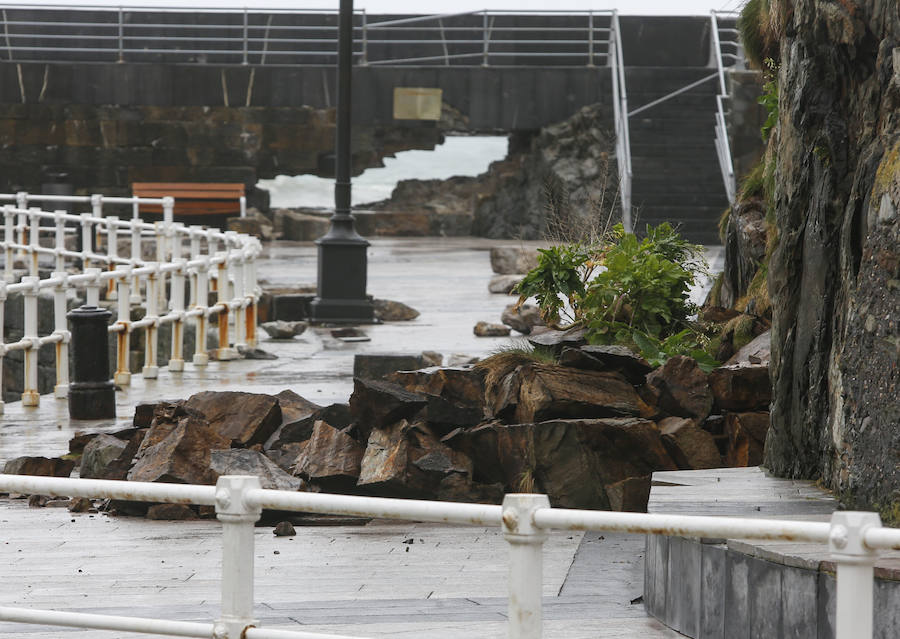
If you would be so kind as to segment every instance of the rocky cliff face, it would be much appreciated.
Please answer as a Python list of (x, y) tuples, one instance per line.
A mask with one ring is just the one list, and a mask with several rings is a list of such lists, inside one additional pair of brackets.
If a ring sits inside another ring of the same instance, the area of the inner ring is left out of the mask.
[(879, 508), (887, 513), (900, 502), (900, 314), (900, 10), (896, 0), (799, 0), (782, 11), (780, 92), (775, 199), (778, 239), (769, 267), (769, 288), (773, 303), (772, 362), (774, 390), (771, 430), (767, 441), (766, 464), (777, 473), (789, 476), (821, 477), (851, 505)]

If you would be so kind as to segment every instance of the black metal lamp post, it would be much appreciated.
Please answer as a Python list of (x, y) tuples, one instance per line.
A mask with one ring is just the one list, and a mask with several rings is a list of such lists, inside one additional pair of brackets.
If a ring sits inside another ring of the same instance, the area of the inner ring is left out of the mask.
[(311, 304), (311, 320), (321, 322), (348, 322), (361, 323), (372, 322), (374, 316), (373, 305), (366, 295), (367, 265), (366, 251), (369, 243), (356, 232), (351, 211), (351, 94), (353, 42), (353, 0), (340, 0), (338, 56), (338, 96), (337, 101), (335, 210), (329, 231), (316, 241), (318, 248), (318, 272), (317, 295)]

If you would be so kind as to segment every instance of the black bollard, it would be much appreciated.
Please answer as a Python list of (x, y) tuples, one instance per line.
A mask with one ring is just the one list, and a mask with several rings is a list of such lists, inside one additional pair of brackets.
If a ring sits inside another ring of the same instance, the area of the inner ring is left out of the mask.
[(71, 344), (73, 359), (73, 373), (68, 395), (69, 416), (74, 419), (96, 419), (115, 418), (115, 387), (110, 378), (108, 355), (108, 334), (107, 327), (112, 314), (108, 310), (93, 306), (85, 305), (71, 311), (66, 315), (70, 322), (72, 335)]

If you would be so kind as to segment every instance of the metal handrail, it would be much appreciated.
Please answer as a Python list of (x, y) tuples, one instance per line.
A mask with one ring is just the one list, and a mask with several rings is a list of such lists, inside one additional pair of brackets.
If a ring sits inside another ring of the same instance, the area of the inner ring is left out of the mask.
[[(262, 250), (258, 238), (199, 226), (186, 227), (173, 221), (174, 198), (160, 198), (47, 195), (21, 193), (0, 195), (0, 202), (16, 202), (1, 205), (3, 277), (0, 281), (0, 380), (2, 376), (2, 359), (9, 351), (24, 350), (23, 406), (37, 406), (40, 402), (38, 383), (38, 351), (41, 345), (56, 342), (56, 383), (53, 393), (59, 399), (67, 398), (69, 390), (68, 344), (71, 338), (66, 319), (67, 290), (84, 289), (88, 306), (99, 306), (102, 292), (117, 305), (117, 321), (107, 328), (117, 339), (117, 367), (113, 379), (118, 386), (130, 385), (129, 355), (132, 332), (144, 328), (146, 348), (142, 375), (146, 378), (158, 377), (157, 353), (158, 327), (173, 324), (172, 348), (166, 365), (171, 373), (184, 370), (184, 325), (193, 320), (196, 337), (193, 365), (207, 366), (206, 340), (209, 318), (218, 315), (219, 347), (215, 355), (222, 360), (235, 359), (241, 346), (256, 346), (256, 306), (260, 292), (256, 278), (256, 258)], [(23, 337), (15, 342), (4, 341), (3, 317), (6, 298), (13, 293), (23, 294)], [(53, 291), (54, 330), (48, 335), (39, 334), (38, 297), (42, 290)], [(62, 210), (46, 211), (28, 205), (34, 202), (90, 206), (92, 212), (75, 215)], [(140, 205), (162, 206), (163, 221), (149, 224), (139, 218)], [(128, 221), (104, 214), (104, 205), (131, 206), (132, 216)], [(49, 277), (41, 277), (41, 256), (51, 258), (53, 268)], [(120, 238), (131, 238), (130, 256), (118, 255)], [(142, 320), (131, 322), (131, 308), (142, 304), (146, 312)], [(67, 249), (66, 239), (74, 234), (82, 241), (80, 250)], [(16, 260), (24, 262), (27, 274), (16, 282)], [(144, 248), (154, 249), (155, 261), (143, 260)], [(185, 289), (189, 281), (191, 305), (185, 309)], [(189, 245), (189, 257), (183, 257), (185, 243)], [(214, 303), (208, 300), (211, 292), (217, 293)]]
[[(720, 27), (718, 21), (719, 16), (737, 17), (737, 13), (716, 11), (711, 11), (711, 25), (713, 56), (715, 59), (720, 91), (716, 98), (717, 107), (715, 131), (715, 145), (724, 186), (729, 203), (733, 205), (735, 201), (737, 189), (732, 154), (729, 141), (724, 103), (729, 97), (725, 76), (725, 70), (726, 66), (724, 61), (726, 57), (733, 61), (730, 67), (740, 64), (743, 59), (741, 45), (738, 39), (739, 33), (737, 29)], [(723, 53), (722, 46), (734, 46), (736, 53)], [(724, 41), (720, 38), (723, 33), (735, 37), (735, 40)]]
[[(320, 65), (333, 58), (337, 40), (336, 25), (312, 24), (272, 25), (272, 15), (335, 15), (335, 10), (203, 9), (188, 12), (209, 18), (199, 24), (131, 21), (137, 15), (189, 13), (179, 8), (127, 7), (76, 7), (109, 17), (61, 20), (52, 13), (76, 8), (41, 5), (1, 5), (4, 34), (8, 34), (5, 61), (50, 63), (57, 62), (148, 62), (147, 55), (180, 64), (204, 64), (211, 55), (217, 65), (286, 66)], [(489, 66), (499, 58), (517, 58), (510, 66), (525, 66), (540, 58), (545, 66), (591, 66), (607, 63), (610, 53), (601, 46), (610, 42), (612, 28), (597, 18), (612, 18), (612, 11), (484, 11), (418, 16), (372, 21), (360, 10), (355, 28), (355, 56), (359, 64), (396, 65), (422, 65), (428, 63)], [(508, 21), (524, 16), (548, 18), (541, 25), (517, 24)], [(573, 25), (553, 24), (553, 20), (570, 17), (579, 21)], [(7, 15), (9, 11), (31, 11), (30, 19)], [(422, 47), (441, 46), (443, 55), (433, 55)], [(404, 45), (412, 49), (396, 55), (390, 48)], [(482, 59), (474, 59), (467, 47), (476, 48)], [(446, 20), (468, 20), (470, 24), (445, 24)], [(571, 52), (546, 51), (571, 46)], [(272, 51), (272, 43), (284, 46)]]
[(632, 232), (632, 199), (631, 195), (632, 181), (632, 168), (630, 146), (630, 132), (628, 120), (628, 103), (624, 67), (621, 32), (617, 11), (613, 11), (611, 22), (610, 41), (610, 52), (609, 62), (611, 69), (613, 100), (614, 122), (616, 137), (616, 152), (619, 180), (619, 196), (622, 212), (622, 223), (627, 232)]
[(829, 522), (616, 512), (552, 508), (546, 495), (506, 494), (502, 505), (492, 505), (281, 491), (261, 488), (260, 479), (252, 476), (220, 476), (214, 486), (43, 477), (0, 474), (0, 492), (206, 505), (213, 506), (222, 525), (221, 616), (213, 622), (201, 623), (8, 607), (0, 607), (0, 620), (97, 629), (110, 629), (175, 636), (227, 639), (347, 639), (335, 636), (298, 631), (260, 628), (253, 615), (254, 526), (264, 508), (300, 512), (310, 512), (463, 525), (500, 526), (509, 548), (508, 638), (513, 639), (540, 639), (542, 632), (543, 546), (549, 531), (597, 531), (707, 538), (722, 538), (827, 543), (836, 568), (835, 639), (873, 639), (874, 567), (880, 549), (900, 549), (900, 530), (883, 527), (877, 513), (836, 511)]

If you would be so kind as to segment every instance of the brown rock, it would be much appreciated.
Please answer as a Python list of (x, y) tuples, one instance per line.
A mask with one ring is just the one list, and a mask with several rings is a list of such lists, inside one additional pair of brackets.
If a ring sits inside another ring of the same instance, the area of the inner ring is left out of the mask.
[(728, 437), (728, 449), (725, 460), (728, 466), (737, 467), (756, 466), (762, 463), (764, 446), (770, 423), (769, 412), (752, 412), (750, 413), (730, 413), (725, 416), (725, 430)]
[(767, 364), (747, 364), (726, 365), (715, 369), (709, 376), (709, 383), (716, 405), (721, 409), (732, 411), (743, 412), (767, 409), (772, 398), (772, 387), (769, 374), (769, 368)]
[(527, 335), (531, 333), (534, 327), (546, 325), (540, 315), (540, 309), (536, 306), (525, 304), (521, 305), (513, 304), (507, 306), (502, 313), (501, 318), (501, 322), (520, 333)]
[(49, 458), (38, 456), (24, 456), (7, 461), (3, 470), (3, 474), (43, 476), (58, 477), (68, 477), (71, 473), (74, 467), (74, 461), (57, 458)]
[(230, 439), (233, 446), (245, 447), (258, 443), (264, 443), (282, 423), (282, 415), (279, 399), (269, 395), (229, 391), (223, 392), (205, 391), (192, 396), (186, 401), (184, 406), (187, 411), (195, 411), (203, 416), (209, 424), (210, 429)]
[(358, 379), (354, 380), (354, 390), (350, 400), (350, 412), (358, 426), (360, 441), (367, 441), (372, 430), (383, 428), (404, 419), (412, 419), (425, 408), (427, 401), (424, 395), (410, 392), (397, 384), (376, 380)]
[(110, 465), (118, 459), (127, 446), (128, 442), (109, 435), (101, 434), (96, 437), (84, 448), (79, 471), (79, 477), (86, 479), (95, 478), (104, 478)]
[(134, 459), (149, 429), (138, 429), (128, 442), (126, 447), (122, 451), (117, 458), (107, 465), (104, 473), (101, 479), (119, 480), (125, 480), (132, 465)]
[(399, 371), (388, 376), (387, 381), (397, 383), (410, 392), (440, 396), (450, 401), (473, 406), (482, 404), (484, 399), (484, 376), (481, 371), (467, 367), (433, 367), (412, 371)]
[(643, 385), (647, 375), (654, 369), (646, 360), (626, 347), (615, 345), (586, 345), (579, 348), (564, 347), (560, 356), (559, 363), (564, 366), (569, 366), (581, 369), (614, 372), (620, 373), (633, 385)]
[(70, 504), (68, 506), (68, 511), (75, 513), (83, 513), (94, 509), (93, 503), (89, 498), (79, 497), (71, 500)]
[(647, 512), (647, 505), (649, 500), (651, 485), (651, 474), (640, 477), (631, 477), (606, 486), (606, 492), (610, 505), (610, 509), (614, 511), (633, 512)]
[(614, 416), (631, 416), (640, 414), (640, 399), (631, 384), (618, 374), (583, 370), (553, 365), (530, 364), (519, 368), (520, 383), (515, 418), (518, 423), (528, 423), (556, 418), (600, 417)]
[(672, 415), (703, 419), (711, 413), (713, 398), (706, 375), (692, 358), (684, 356), (676, 356), (671, 358), (662, 366), (648, 375), (647, 384), (655, 388), (659, 395), (658, 407)]
[(315, 422), (311, 436), (303, 450), (296, 459), (295, 474), (302, 476), (328, 490), (343, 490), (355, 485), (360, 473), (360, 465), (366, 449), (351, 437), (323, 421), (319, 420)]
[(771, 357), (771, 331), (765, 331), (743, 347), (728, 360), (725, 364), (726, 366), (730, 365), (743, 363), (768, 365)]
[(473, 329), (474, 334), (479, 337), (499, 337), (508, 336), (510, 333), (510, 328), (502, 324), (491, 323), (484, 321), (478, 321)]
[(490, 258), (492, 269), (496, 274), (522, 274), (527, 273), (538, 265), (538, 253), (536, 249), (530, 249), (519, 247), (493, 247), (490, 251)]
[(361, 470), (357, 486), (364, 487), (372, 487), (403, 492), (407, 485), (406, 471), (409, 464), (409, 444), (405, 435), (410, 426), (406, 420), (401, 420), (388, 427), (380, 427), (372, 430), (361, 464)]
[(547, 348), (558, 357), (565, 347), (579, 348), (587, 344), (584, 328), (574, 328), (563, 331), (552, 329), (535, 329), (528, 338), (528, 342), (533, 346), (537, 348)]
[(501, 504), (504, 496), (503, 485), (498, 483), (492, 484), (483, 484), (472, 482), (467, 476), (457, 473), (446, 475), (437, 488), (436, 496), (437, 500), (460, 502), (494, 504)]
[(272, 533), (276, 536), (296, 536), (296, 531), (294, 527), (290, 521), (280, 521), (274, 528)]
[(189, 520), (197, 518), (197, 514), (189, 505), (181, 504), (163, 503), (165, 504), (156, 504), (149, 507), (146, 514), (147, 519), (156, 520)]
[[(136, 461), (127, 478), (133, 481), (151, 481), (198, 484), (214, 484), (218, 475), (210, 468), (211, 450), (230, 448), (231, 440), (215, 430), (185, 417), (173, 429), (170, 424), (161, 425), (166, 434), (158, 442), (146, 447), (142, 446)], [(158, 427), (154, 425), (147, 434), (145, 440), (155, 441), (154, 432)]]
[(374, 313), (376, 318), (382, 321), (409, 321), (417, 318), (421, 314), (416, 310), (401, 302), (389, 300), (373, 299)]
[(322, 408), (318, 408), (314, 411), (294, 421), (284, 423), (272, 436), (265, 445), (266, 449), (270, 451), (285, 447), (289, 444), (304, 442), (309, 439), (316, 421), (322, 420), (341, 430), (347, 427), (353, 419), (348, 404), (333, 404)]
[(283, 424), (294, 422), (309, 416), (322, 407), (304, 398), (298, 394), (290, 390), (284, 390), (275, 395), (278, 400), (281, 411)]
[(525, 275), (517, 274), (506, 274), (504, 275), (495, 275), (490, 281), (488, 287), (490, 293), (497, 294), (512, 294), (514, 288), (519, 284)]
[(474, 465), (473, 474), (475, 481), (487, 483), (500, 481), (508, 492), (534, 491), (546, 493), (555, 507), (606, 509), (610, 507), (606, 486), (633, 477), (643, 477), (657, 470), (672, 470), (676, 468), (663, 446), (658, 428), (652, 421), (634, 418), (619, 419), (583, 419), (555, 420), (534, 424), (504, 425), (495, 423), (486, 425), (454, 437), (452, 443), (471, 452)]
[(216, 476), (225, 475), (246, 475), (258, 477), (262, 488), (275, 490), (294, 491), (302, 490), (305, 485), (302, 480), (287, 473), (260, 452), (254, 450), (240, 449), (211, 450), (210, 457), (210, 468)]
[(721, 455), (711, 434), (697, 425), (693, 420), (675, 417), (669, 417), (659, 422), (659, 427), (662, 433), (662, 441), (672, 459), (680, 469), (691, 470), (715, 468), (719, 468), (723, 465)]

